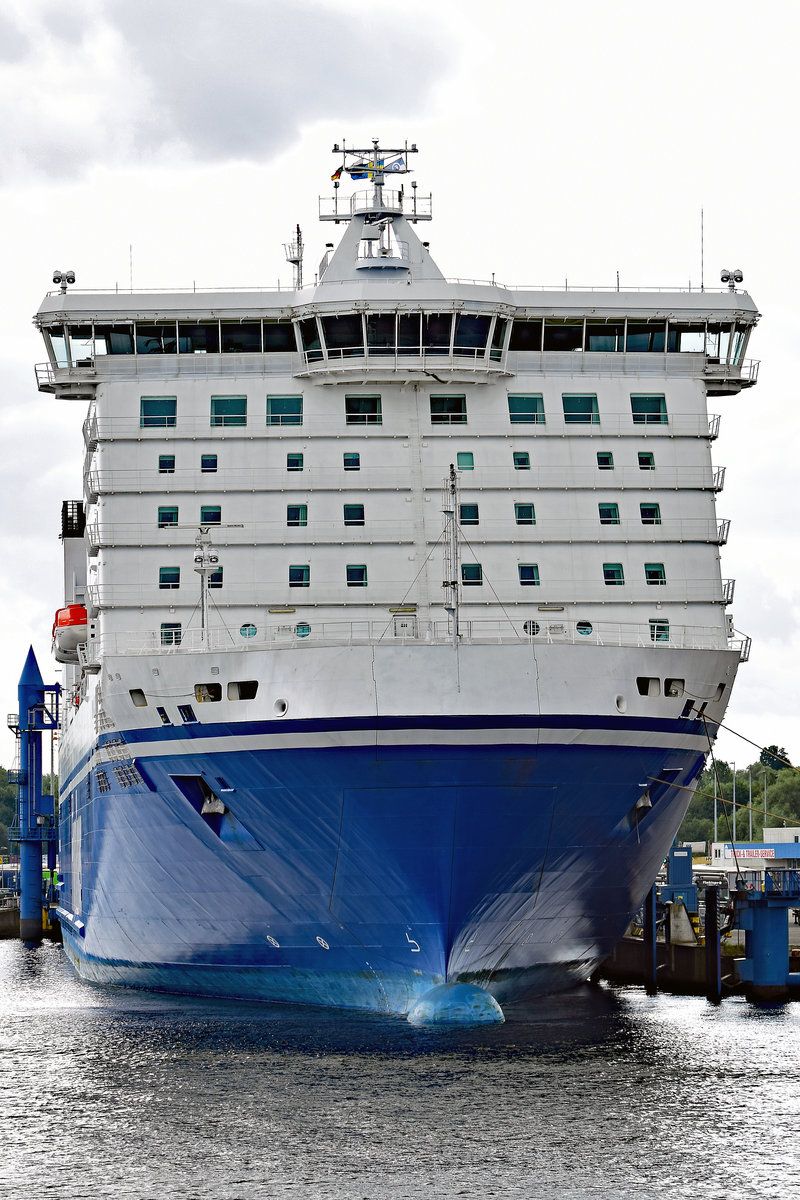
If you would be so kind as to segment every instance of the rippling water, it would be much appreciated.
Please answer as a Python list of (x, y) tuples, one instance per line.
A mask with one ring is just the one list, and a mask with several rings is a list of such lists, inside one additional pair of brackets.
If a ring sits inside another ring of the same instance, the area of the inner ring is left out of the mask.
[(3, 1122), (0, 1198), (76, 1200), (299, 1197), (365, 1200), (441, 1197), (526, 1197), (650, 1200), (664, 1196), (708, 1199), (797, 1196), (800, 1047), (800, 1005), (754, 1007), (737, 998), (714, 1008), (701, 999), (645, 996), (639, 989), (588, 988), (537, 1002), (496, 1028), (421, 1031), (399, 1019), (180, 998), (82, 984), (55, 945), (29, 950), (12, 941), (0, 946), (0, 990)]

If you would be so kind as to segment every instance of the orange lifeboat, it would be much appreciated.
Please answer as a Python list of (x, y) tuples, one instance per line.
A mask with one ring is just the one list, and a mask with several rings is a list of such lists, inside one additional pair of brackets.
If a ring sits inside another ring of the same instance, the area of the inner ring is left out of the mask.
[(78, 663), (78, 645), (86, 643), (88, 636), (88, 620), (85, 606), (73, 604), (57, 610), (52, 630), (53, 650), (56, 661), (63, 663)]

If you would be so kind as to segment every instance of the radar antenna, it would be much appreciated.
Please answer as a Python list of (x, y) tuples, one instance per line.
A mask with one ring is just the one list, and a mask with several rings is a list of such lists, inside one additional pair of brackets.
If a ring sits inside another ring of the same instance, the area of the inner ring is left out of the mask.
[(304, 248), (300, 226), (297, 224), (295, 241), (284, 245), (285, 252), (287, 261), (293, 266), (293, 281), (294, 287), (297, 291), (302, 288), (302, 268)]

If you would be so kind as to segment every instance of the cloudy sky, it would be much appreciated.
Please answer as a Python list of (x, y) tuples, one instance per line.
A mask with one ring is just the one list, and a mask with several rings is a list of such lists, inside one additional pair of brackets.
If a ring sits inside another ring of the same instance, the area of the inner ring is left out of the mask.
[[(722, 573), (736, 578), (735, 625), (755, 639), (751, 661), (741, 670), (727, 724), (760, 744), (778, 742), (800, 761), (800, 588), (798, 566), (800, 507), (795, 490), (800, 439), (794, 408), (798, 284), (793, 275), (796, 229), (797, 16), (787, 4), (674, 0), (669, 6), (578, 0), (559, 6), (516, 0), (404, 0), (403, 5), (368, 5), (350, 0), (19, 0), (0, 2), (0, 212), (3, 230), (0, 359), (0, 431), (3, 449), (0, 594), (6, 617), (0, 628), (0, 704), (16, 710), (16, 683), (30, 642), (49, 681), (55, 678), (48, 633), (61, 595), (60, 501), (80, 496), (82, 407), (36, 392), (32, 365), (45, 355), (30, 321), (56, 267), (76, 269), (80, 288), (128, 286), (132, 268), (134, 287), (273, 285), (291, 279), (281, 248), (299, 221), (308, 246), (308, 263), (318, 262), (331, 227), (316, 223), (317, 196), (329, 193), (333, 142), (418, 142), (417, 179), (434, 197), (431, 249), (444, 274), (518, 284), (613, 285), (618, 270), (622, 285), (699, 286), (701, 207), (705, 215), (705, 283), (714, 287), (721, 267), (740, 267), (763, 316), (748, 353), (763, 361), (757, 389), (710, 403), (724, 418), (713, 458), (728, 468), (718, 514), (733, 521)], [(758, 752), (726, 733), (718, 744), (720, 756), (747, 764)], [(10, 766), (14, 743), (9, 734), (0, 761)]]

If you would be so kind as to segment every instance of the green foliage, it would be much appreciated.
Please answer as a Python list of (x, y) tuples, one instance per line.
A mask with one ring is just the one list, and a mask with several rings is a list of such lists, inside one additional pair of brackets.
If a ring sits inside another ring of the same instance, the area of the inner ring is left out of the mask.
[[(751, 766), (736, 770), (736, 837), (738, 841), (750, 840), (750, 786), (752, 780), (752, 834), (754, 841), (762, 840), (764, 827), (800, 825), (800, 770), (793, 768), (777, 770), (756, 761)], [(714, 803), (715, 777), (710, 767), (703, 772), (678, 834), (679, 840), (711, 842), (714, 838)], [(717, 761), (717, 841), (731, 841), (733, 836), (733, 800), (734, 786), (733, 773), (729, 764)], [(785, 751), (773, 746), (766, 749), (785, 758)], [(765, 820), (765, 789), (767, 815)]]
[(779, 771), (790, 767), (787, 751), (782, 747), (773, 744), (764, 748), (761, 753), (759, 762), (764, 766), (769, 768), (774, 771)]

